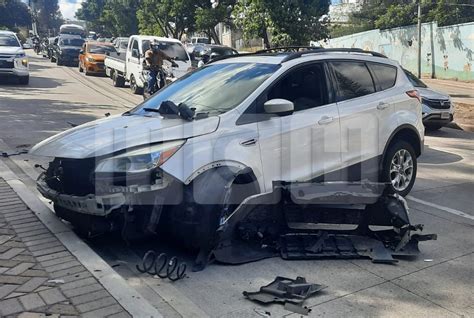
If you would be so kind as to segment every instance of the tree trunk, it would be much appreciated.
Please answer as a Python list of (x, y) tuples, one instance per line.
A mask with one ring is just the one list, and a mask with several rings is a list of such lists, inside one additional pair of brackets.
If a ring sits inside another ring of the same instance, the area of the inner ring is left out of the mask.
[(211, 38), (214, 40), (215, 44), (221, 45), (219, 44), (221, 44), (218, 36), (214, 28), (211, 28), (210, 31)]
[(263, 38), (265, 49), (270, 49), (271, 47), (271, 45), (269, 39), (267, 28), (265, 25), (263, 28)]

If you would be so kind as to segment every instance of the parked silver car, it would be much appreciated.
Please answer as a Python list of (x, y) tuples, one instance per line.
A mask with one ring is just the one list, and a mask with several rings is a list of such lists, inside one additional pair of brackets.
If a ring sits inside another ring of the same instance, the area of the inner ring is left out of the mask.
[(426, 128), (430, 130), (437, 130), (453, 121), (454, 109), (450, 96), (446, 94), (436, 91), (430, 88), (422, 81), (409, 71), (405, 70), (405, 72), (415, 88), (419, 91), (422, 101), (422, 113), (423, 123)]

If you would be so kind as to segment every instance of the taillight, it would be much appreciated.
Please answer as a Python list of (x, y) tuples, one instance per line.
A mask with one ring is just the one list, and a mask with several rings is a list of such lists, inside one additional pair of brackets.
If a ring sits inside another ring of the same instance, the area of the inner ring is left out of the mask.
[(409, 90), (411, 91), (407, 91), (406, 93), (409, 97), (414, 98), (416, 98), (421, 104), (421, 98), (419, 92), (416, 90)]

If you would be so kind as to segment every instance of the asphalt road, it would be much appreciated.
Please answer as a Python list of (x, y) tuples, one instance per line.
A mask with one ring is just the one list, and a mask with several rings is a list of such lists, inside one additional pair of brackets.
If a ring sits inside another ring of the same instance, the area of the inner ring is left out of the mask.
[[(474, 316), (474, 213), (472, 197), (474, 193), (473, 166), (474, 134), (444, 127), (439, 131), (428, 134), (425, 141), (425, 152), (420, 159), (417, 182), (408, 199), (412, 223), (425, 223), (425, 233), (438, 233), (438, 240), (420, 243), (422, 254), (416, 260), (402, 260), (396, 265), (374, 264), (367, 260), (286, 261), (274, 258), (238, 266), (211, 265), (202, 272), (189, 273), (189, 278), (173, 283), (136, 273), (135, 264), (147, 249), (166, 251), (191, 263), (192, 256), (176, 248), (155, 242), (136, 242), (129, 245), (115, 238), (101, 238), (87, 243), (152, 304), (158, 307), (166, 317), (261, 317), (268, 311), (274, 317), (293, 315), (278, 305), (263, 307), (244, 299), (241, 292), (257, 290), (278, 276), (294, 277), (303, 275), (308, 281), (329, 286), (323, 292), (307, 300), (305, 304), (312, 308), (311, 317), (371, 316), (398, 317), (467, 317)], [(110, 79), (99, 77), (86, 77), (75, 68), (59, 67), (40, 57), (31, 57), (31, 83), (26, 87), (0, 82), (0, 152), (14, 153), (26, 149), (45, 138), (70, 127), (69, 123), (78, 124), (102, 117), (107, 113), (121, 113), (141, 101), (141, 97), (132, 95), (126, 88), (113, 88)], [(36, 163), (47, 164), (47, 158), (36, 158), (21, 154), (5, 161), (29, 186), (34, 187), (33, 179), (38, 172), (31, 167)]]

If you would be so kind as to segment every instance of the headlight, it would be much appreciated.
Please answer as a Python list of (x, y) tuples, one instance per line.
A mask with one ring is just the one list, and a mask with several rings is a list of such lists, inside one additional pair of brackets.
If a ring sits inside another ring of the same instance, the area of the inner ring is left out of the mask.
[(16, 54), (15, 57), (16, 58), (21, 58), (26, 56), (25, 53), (18, 53), (20, 54)]
[(130, 151), (130, 152), (100, 161), (95, 168), (95, 172), (99, 173), (126, 172), (137, 173), (146, 171), (152, 169), (161, 165), (168, 160), (171, 156), (175, 154), (184, 143), (186, 141), (174, 141), (161, 144)]
[(90, 57), (88, 57), (86, 58), (88, 62), (95, 62), (95, 59)]

